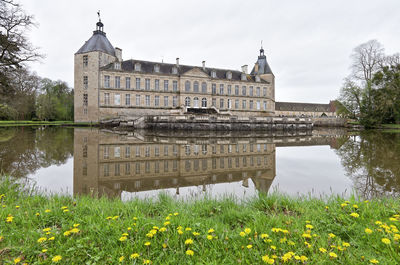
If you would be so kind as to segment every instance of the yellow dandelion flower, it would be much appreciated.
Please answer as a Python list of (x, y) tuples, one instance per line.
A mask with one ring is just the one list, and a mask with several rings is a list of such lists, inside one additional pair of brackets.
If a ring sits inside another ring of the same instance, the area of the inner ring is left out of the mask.
[(185, 228), (185, 231), (189, 231), (193, 230), (189, 227)]
[(355, 204), (354, 203), (353, 208), (358, 209), (359, 208), (357, 204)]
[(51, 231), (51, 228), (44, 228), (42, 231), (46, 232)]
[(359, 216), (359, 214), (354, 212), (353, 212), (349, 215), (355, 218), (358, 218)]
[(370, 234), (373, 232), (371, 229), (367, 228), (365, 229), (365, 233)]
[(8, 223), (12, 223), (14, 218), (12, 215), (10, 215), (6, 217), (6, 222)]
[(45, 253), (49, 250), (47, 249), (42, 249), (42, 252)]
[(302, 237), (307, 238), (311, 238), (311, 235), (306, 233), (304, 233), (303, 232)]
[(214, 233), (216, 231), (212, 228), (208, 230), (208, 233)]
[(337, 254), (333, 252), (330, 252), (329, 255), (331, 258), (337, 258)]
[(167, 244), (163, 243), (162, 246), (164, 249), (167, 248)]
[(113, 219), (111, 218), (113, 217), (109, 216), (105, 218), (107, 219), (105, 220), (108, 220)]
[(251, 249), (253, 246), (250, 244), (246, 246), (248, 249)]
[(337, 236), (335, 234), (331, 233), (330, 233), (327, 235), (331, 238), (335, 238)]
[(246, 236), (246, 233), (242, 231), (240, 233), (241, 238), (242, 237)]
[(133, 217), (133, 221), (134, 219), (135, 221), (139, 219), (137, 217)]
[(328, 251), (324, 248), (320, 247), (319, 250), (320, 252), (325, 253)]
[(342, 243), (343, 247), (350, 247), (350, 244), (346, 242), (344, 242)]
[(164, 219), (166, 220), (170, 220), (170, 216), (168, 216)]
[(185, 233), (181, 230), (176, 231), (179, 233), (177, 234), (181, 234)]
[(164, 221), (164, 226), (166, 226), (170, 224), (170, 221), (166, 221), (165, 223)]
[(78, 233), (80, 230), (77, 228), (73, 228), (69, 231), (72, 233)]
[(128, 236), (128, 233), (123, 233), (122, 236)]
[(189, 249), (186, 251), (186, 255), (193, 256), (194, 255), (194, 251)]
[(375, 224), (378, 225), (382, 225), (382, 222), (380, 221), (376, 221)]
[(143, 244), (146, 246), (150, 246), (151, 244), (152, 243), (148, 241)]
[(14, 259), (14, 263), (16, 264), (20, 262), (22, 260), (20, 259), (22, 258), (18, 257)]
[(52, 261), (56, 263), (60, 261), (61, 259), (62, 261), (62, 257), (63, 256), (57, 255), (53, 257), (52, 260)]
[(249, 228), (245, 228), (244, 232), (247, 234), (250, 234), (251, 233), (251, 229)]
[(201, 234), (198, 232), (193, 232), (192, 234), (195, 236), (199, 236)]
[(313, 229), (314, 228), (311, 224), (307, 224), (306, 227), (308, 229)]
[(124, 262), (122, 261), (126, 258), (123, 256), (122, 255), (119, 259), (120, 264), (122, 262)]
[(52, 211), (50, 209), (46, 209), (45, 212), (46, 213), (50, 213)]
[(76, 228), (81, 225), (79, 224), (74, 224), (73, 227)]
[(276, 250), (276, 246), (272, 245), (269, 247), (273, 250)]
[(48, 237), (48, 241), (52, 241), (56, 239), (55, 238), (54, 236), (49, 238)]
[(151, 264), (151, 261), (147, 259), (144, 259), (143, 262), (143, 264)]
[(185, 245), (188, 245), (193, 244), (193, 240), (189, 238), (190, 239), (185, 240)]
[(386, 238), (382, 238), (382, 240), (381, 240), (384, 244), (389, 245), (391, 243), (390, 239)]
[(164, 232), (168, 229), (166, 227), (162, 227), (158, 230), (161, 232)]
[(114, 216), (113, 215), (112, 220), (115, 220), (119, 218), (119, 216)]
[(72, 233), (70, 231), (66, 231), (62, 234), (64, 234), (64, 236), (68, 236)]
[(262, 260), (267, 264), (274, 264), (274, 259), (269, 257), (268, 255), (264, 255), (266, 256), (262, 256)]
[(378, 264), (379, 262), (379, 261), (375, 259), (372, 259), (368, 261), (373, 264)]
[(180, 213), (176, 212), (175, 211), (174, 216), (178, 216), (179, 214)]
[(66, 206), (64, 206), (60, 208), (63, 210), (69, 208)]
[(120, 240), (122, 242), (127, 240), (127, 237), (126, 236), (122, 236), (119, 238), (119, 242)]
[(259, 236), (263, 239), (270, 237), (268, 235), (268, 234), (267, 234), (264, 233)]
[(343, 203), (342, 202), (341, 207), (345, 207), (349, 204), (346, 203)]
[(46, 237), (42, 237), (38, 239), (37, 242), (40, 243), (44, 242), (48, 239)]
[(214, 239), (213, 238), (213, 236), (211, 235), (207, 235), (207, 239), (210, 240)]
[(134, 253), (130, 255), (130, 259), (136, 259), (141, 256), (137, 253)]
[(38, 213), (35, 213), (36, 216), (40, 216), (40, 213), (36, 212)]

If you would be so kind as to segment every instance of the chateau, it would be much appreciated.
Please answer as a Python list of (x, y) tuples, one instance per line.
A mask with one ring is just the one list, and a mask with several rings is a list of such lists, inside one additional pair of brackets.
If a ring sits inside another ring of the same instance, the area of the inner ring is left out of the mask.
[(242, 71), (206, 67), (205, 60), (201, 66), (180, 65), (178, 57), (175, 64), (134, 60), (122, 60), (122, 49), (113, 46), (107, 38), (103, 29), (104, 25), (99, 21), (92, 36), (75, 54), (74, 67), (74, 81), (75, 95), (74, 102), (75, 122), (94, 122), (121, 117), (140, 117), (158, 115), (209, 114), (229, 115), (238, 117), (269, 116), (274, 116), (275, 108), (275, 97), (274, 76), (267, 62), (266, 57), (262, 48), (255, 64), (249, 74), (247, 65), (242, 66)]

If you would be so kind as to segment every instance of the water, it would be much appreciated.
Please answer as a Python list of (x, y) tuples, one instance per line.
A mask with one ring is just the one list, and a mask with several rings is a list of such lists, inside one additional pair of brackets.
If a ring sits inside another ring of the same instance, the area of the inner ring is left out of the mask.
[(0, 129), (0, 166), (1, 172), (23, 179), (48, 194), (58, 193), (67, 195), (88, 194), (104, 195), (123, 199), (157, 197), (160, 192), (179, 198), (196, 198), (206, 195), (216, 197), (227, 195), (243, 198), (254, 196), (258, 192), (266, 192), (277, 191), (295, 196), (303, 195), (320, 196), (334, 194), (347, 196), (355, 192), (365, 198), (384, 196), (397, 196), (400, 191), (400, 133), (369, 132), (351, 133), (340, 130), (315, 130), (311, 133), (294, 134), (290, 135), (283, 134), (240, 132), (161, 132), (157, 131), (113, 132), (91, 128), (31, 127), (9, 127)]

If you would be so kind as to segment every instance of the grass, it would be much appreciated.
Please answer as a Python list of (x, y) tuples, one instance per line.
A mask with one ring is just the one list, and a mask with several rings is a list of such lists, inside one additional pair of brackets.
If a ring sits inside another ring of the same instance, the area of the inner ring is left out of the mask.
[(95, 126), (98, 124), (96, 123), (81, 122), (67, 121), (0, 121), (0, 127), (19, 126), (39, 126), (43, 125), (62, 126)]
[(386, 129), (400, 129), (400, 124), (383, 124), (382, 123), (381, 128)]
[(165, 195), (160, 196), (157, 200), (133, 200), (125, 203), (117, 199), (83, 197), (45, 196), (40, 195), (9, 178), (3, 177), (0, 184), (1, 203), (0, 216), (0, 260), (4, 264), (109, 264), (234, 264), (372, 264), (377, 261), (381, 264), (400, 264), (399, 247), (400, 234), (398, 230), (400, 203), (399, 199), (385, 198), (368, 201), (361, 201), (354, 197), (346, 201), (338, 197), (332, 197), (325, 200), (309, 198), (292, 198), (277, 194), (259, 196), (249, 200), (240, 202), (232, 198), (211, 199), (207, 198), (188, 202), (173, 199)]

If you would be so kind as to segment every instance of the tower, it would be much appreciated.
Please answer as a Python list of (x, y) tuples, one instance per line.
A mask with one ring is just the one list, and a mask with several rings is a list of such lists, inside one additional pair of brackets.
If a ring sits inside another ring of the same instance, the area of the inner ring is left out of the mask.
[(91, 37), (74, 55), (74, 122), (98, 122), (99, 118), (99, 89), (104, 85), (101, 79), (100, 68), (101, 67), (117, 60), (116, 54), (116, 50), (108, 40), (104, 31), (104, 24), (102, 23), (99, 14), (99, 20), (96, 24), (96, 29)]

